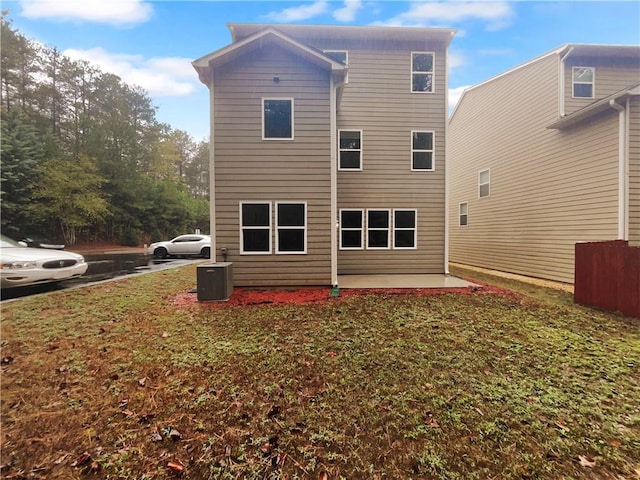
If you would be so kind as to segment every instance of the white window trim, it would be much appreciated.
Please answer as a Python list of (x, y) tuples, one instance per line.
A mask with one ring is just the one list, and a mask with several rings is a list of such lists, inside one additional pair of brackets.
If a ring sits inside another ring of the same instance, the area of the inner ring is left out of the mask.
[[(595, 87), (596, 71), (595, 67), (579, 66), (572, 66), (572, 79), (571, 88), (572, 98), (577, 99), (595, 99)], [(592, 72), (592, 76), (593, 78), (591, 82), (585, 82), (575, 81), (575, 77), (574, 77), (576, 69), (590, 69)], [(574, 86), (578, 84), (579, 85), (592, 85), (591, 93), (591, 97), (576, 97), (574, 94)]]
[[(469, 223), (469, 209), (468, 202), (461, 202), (459, 203), (458, 216), (458, 226), (463, 227), (468, 227)], [(461, 222), (461, 218), (463, 214), (461, 212), (462, 205), (466, 205), (466, 213), (464, 214), (466, 217), (466, 224), (463, 225)]]
[[(276, 254), (285, 255), (302, 255), (307, 254), (307, 229), (308, 207), (306, 201), (275, 201), (275, 214), (276, 218), (274, 231), (275, 235), (276, 249)], [(304, 205), (304, 227), (298, 226), (279, 226), (278, 219), (278, 206), (287, 204), (294, 205)], [(304, 247), (303, 251), (279, 251), (279, 236), (278, 234), (280, 230), (299, 230), (303, 228), (303, 237)]]
[[(338, 171), (363, 171), (363, 151), (364, 147), (363, 142), (363, 129), (338, 129)], [(359, 151), (354, 149), (340, 149), (340, 136), (341, 132), (351, 132), (349, 131), (359, 132), (360, 136), (360, 150), (359, 148), (360, 156), (360, 168), (342, 168), (340, 165), (340, 153), (343, 151)]]
[[(435, 157), (435, 149), (436, 141), (435, 132), (431, 130), (411, 130), (410, 139), (410, 167), (411, 171), (416, 172), (434, 172), (436, 168), (435, 167), (436, 158)], [(432, 137), (432, 143), (433, 147), (432, 150), (428, 150), (416, 149), (413, 148), (413, 139), (414, 133), (430, 133)], [(432, 152), (432, 168), (430, 169), (414, 168), (413, 157), (414, 152)]]
[[(417, 232), (418, 222), (417, 213), (417, 209), (405, 208), (398, 208), (393, 210), (392, 214), (393, 230), (393, 249), (402, 250), (417, 250)], [(397, 228), (395, 225), (395, 212), (406, 212), (411, 210), (414, 214), (414, 228)], [(410, 231), (412, 230), (414, 235), (413, 242), (413, 247), (399, 247), (395, 245), (395, 231)]]
[[(295, 139), (295, 118), (294, 111), (295, 113), (294, 98), (292, 97), (262, 97), (261, 104), (261, 111), (262, 133), (262, 141), (291, 141)], [(270, 100), (286, 100), (291, 102), (291, 137), (287, 138), (283, 138), (265, 137), (265, 117), (264, 110), (265, 106), (265, 102)]]
[[(349, 51), (347, 50), (333, 49), (326, 49), (328, 50), (323, 50), (324, 53), (339, 53), (344, 52), (345, 54), (345, 65), (348, 66), (349, 64)], [(344, 83), (346, 84), (350, 83), (348, 81), (348, 69), (347, 71)]]
[[(340, 250), (365, 250), (365, 226), (366, 220), (365, 215), (365, 210), (356, 208), (345, 208), (339, 210), (340, 228), (340, 236), (339, 240), (340, 244)], [(361, 213), (361, 224), (360, 228), (344, 228), (342, 225), (342, 211), (357, 211)], [(360, 243), (360, 247), (344, 247), (342, 244), (342, 231), (357, 231), (360, 230), (360, 235), (361, 239)]]
[[(491, 193), (491, 175), (490, 168), (485, 169), (481, 170), (478, 173), (478, 198), (486, 198), (490, 197)], [(481, 187), (485, 185), (488, 185), (489, 193), (488, 195), (481, 195)], [(481, 183), (481, 177), (483, 173), (484, 173), (487, 172), (489, 176), (489, 180), (485, 183)]]
[[(431, 51), (412, 51), (410, 54), (410, 92), (416, 94), (431, 94), (435, 93), (436, 89), (435, 85), (436, 81), (435, 70), (435, 63), (436, 57), (435, 52)], [(413, 68), (413, 54), (431, 54), (433, 61), (433, 67), (431, 72), (414, 71)], [(413, 74), (427, 74), (431, 73), (432, 77), (432, 91), (413, 91)]]
[[(273, 250), (272, 245), (273, 230), (272, 221), (272, 202), (260, 200), (252, 201), (247, 200), (239, 202), (239, 215), (240, 255), (271, 255)], [(244, 230), (263, 230), (268, 227), (262, 226), (251, 226), (243, 227), (243, 204), (266, 204), (269, 208), (269, 224), (268, 228), (269, 232), (269, 252), (262, 252), (244, 251)]]
[[(387, 250), (391, 249), (392, 243), (391, 235), (392, 231), (392, 226), (391, 209), (387, 208), (371, 208), (366, 210), (366, 249), (371, 250)], [(369, 211), (386, 211), (388, 216), (388, 226), (386, 229), (376, 228), (369, 228), (369, 222), (368, 215)], [(370, 230), (373, 231), (387, 231), (387, 247), (373, 247), (369, 246), (369, 236), (368, 234)]]

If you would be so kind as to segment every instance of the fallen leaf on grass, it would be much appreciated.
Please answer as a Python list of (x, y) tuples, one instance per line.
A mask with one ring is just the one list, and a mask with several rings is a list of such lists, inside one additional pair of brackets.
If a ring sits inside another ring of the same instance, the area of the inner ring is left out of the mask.
[(432, 413), (429, 412), (426, 417), (424, 423), (429, 426), (433, 428), (440, 428), (439, 424), (435, 418), (433, 417)]
[(71, 466), (75, 467), (84, 465), (90, 462), (91, 460), (91, 455), (86, 451), (85, 451), (78, 457), (76, 459), (72, 464)]
[(556, 422), (555, 425), (557, 427), (561, 430), (565, 432), (569, 432), (570, 430), (568, 427), (563, 424), (559, 422)]
[(321, 472), (318, 478), (318, 480), (328, 480), (328, 478), (329, 478), (327, 473), (323, 471), (324, 472)]
[(182, 474), (184, 470), (184, 467), (180, 464), (171, 461), (167, 463), (167, 468), (172, 472), (178, 474)]
[(143, 378), (138, 379), (138, 385), (142, 387), (144, 387), (146, 384), (146, 377), (141, 377)]
[(586, 456), (581, 455), (578, 457), (580, 465), (586, 468), (593, 468), (596, 464), (595, 460), (590, 458)]
[(122, 414), (127, 417), (130, 417), (134, 415), (134, 412), (128, 409), (122, 411)]

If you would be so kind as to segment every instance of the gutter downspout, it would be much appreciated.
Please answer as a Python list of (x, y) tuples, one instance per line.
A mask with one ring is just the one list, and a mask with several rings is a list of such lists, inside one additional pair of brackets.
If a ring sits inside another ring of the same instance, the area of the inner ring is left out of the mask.
[(628, 240), (628, 212), (629, 178), (628, 152), (627, 149), (627, 130), (628, 100), (626, 105), (621, 105), (611, 98), (609, 105), (619, 112), (619, 135), (618, 158), (618, 226), (617, 239)]
[(559, 118), (565, 117), (565, 67), (564, 63), (568, 56), (573, 52), (574, 48), (572, 45), (565, 54), (560, 57), (560, 70), (559, 75), (560, 79), (559, 98)]
[(337, 99), (337, 88), (331, 71), (330, 73), (330, 155), (330, 232), (331, 254), (331, 283), (333, 287), (338, 287), (337, 270), (337, 255), (338, 251), (337, 246), (338, 236), (337, 191)]
[[(444, 137), (445, 153), (445, 164), (444, 215), (444, 250), (443, 254), (444, 260), (444, 274), (449, 276), (449, 193), (449, 160), (448, 155), (449, 147), (448, 139), (449, 129), (449, 118), (448, 113), (445, 116), (445, 133)], [(449, 51), (447, 47), (445, 58), (445, 85), (448, 85)], [(445, 111), (447, 111), (449, 103), (448, 94), (448, 87), (445, 90)]]
[(210, 258), (213, 263), (217, 263), (217, 253), (216, 238), (217, 234), (216, 223), (216, 214), (215, 201), (216, 197), (215, 193), (215, 158), (214, 149), (215, 144), (214, 111), (214, 86), (213, 71), (210, 70), (211, 78), (208, 86), (210, 93), (210, 135), (209, 146), (210, 150), (209, 155), (209, 172), (210, 202), (210, 223), (211, 245), (211, 253)]

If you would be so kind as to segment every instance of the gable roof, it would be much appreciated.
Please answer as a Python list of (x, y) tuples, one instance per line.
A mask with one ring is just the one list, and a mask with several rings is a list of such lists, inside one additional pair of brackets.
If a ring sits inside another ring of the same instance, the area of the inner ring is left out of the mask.
[(589, 105), (573, 113), (561, 118), (547, 127), (549, 129), (564, 129), (578, 124), (589, 119), (595, 115), (611, 108), (616, 108), (615, 105), (617, 102), (624, 101), (631, 96), (635, 96), (640, 95), (640, 82), (627, 88), (599, 100), (595, 101)]
[(551, 56), (565, 57), (572, 56), (597, 56), (611, 58), (635, 58), (640, 59), (640, 46), (630, 45), (607, 45), (585, 44), (566, 44), (558, 48), (534, 58), (484, 81), (469, 87), (464, 90), (450, 116), (449, 121), (453, 118), (459, 106), (464, 99), (466, 93), (517, 71)]
[(201, 82), (206, 85), (210, 84), (212, 69), (216, 68), (240, 57), (267, 44), (274, 44), (283, 48), (313, 64), (330, 71), (336, 81), (341, 82), (344, 78), (347, 68), (344, 64), (329, 57), (322, 52), (297, 41), (272, 27), (268, 27), (249, 36), (193, 61), (192, 65), (198, 73)]

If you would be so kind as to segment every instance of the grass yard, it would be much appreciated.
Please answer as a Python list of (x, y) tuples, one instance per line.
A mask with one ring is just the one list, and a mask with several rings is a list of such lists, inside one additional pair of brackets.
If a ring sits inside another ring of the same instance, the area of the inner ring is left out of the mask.
[[(416, 293), (355, 295), (304, 304), (237, 306), (175, 302), (195, 285), (196, 267), (185, 267), (2, 304), (1, 478), (58, 479), (376, 479), (640, 479), (640, 321), (573, 305), (569, 295), (509, 281), (510, 292), (488, 288), (475, 292), (426, 295)], [(483, 281), (504, 281), (484, 276)]]

